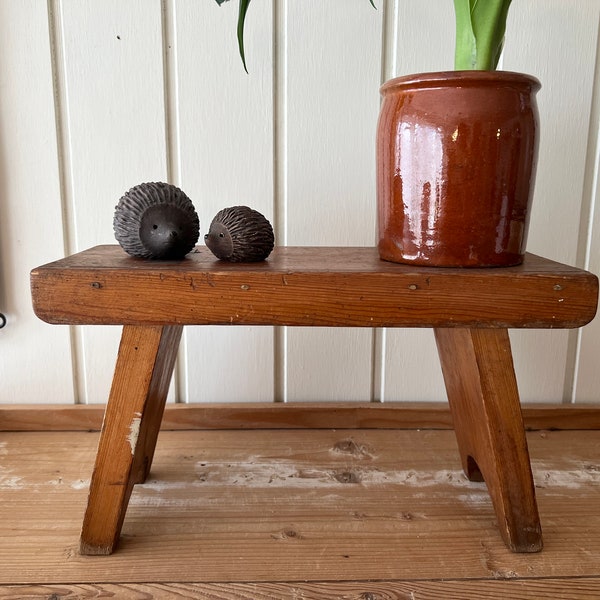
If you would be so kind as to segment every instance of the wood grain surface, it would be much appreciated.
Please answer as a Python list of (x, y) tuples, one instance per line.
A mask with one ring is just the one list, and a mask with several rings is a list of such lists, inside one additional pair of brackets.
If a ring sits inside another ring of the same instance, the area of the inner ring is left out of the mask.
[(564, 600), (596, 600), (600, 595), (600, 577), (578, 577), (535, 580), (481, 581), (449, 580), (433, 581), (306, 582), (280, 583), (193, 583), (71, 584), (23, 586), (0, 586), (0, 598), (7, 600), (36, 600), (40, 598), (62, 600), (84, 600), (104, 597), (125, 598), (132, 600), (183, 600), (376, 600), (482, 600), (538, 600), (549, 598)]
[(78, 597), (112, 593), (135, 598), (187, 597), (212, 598), (349, 598), (382, 600), (412, 598), (593, 598), (600, 588), (600, 519), (597, 508), (600, 500), (599, 432), (536, 432), (527, 434), (545, 540), (544, 551), (529, 555), (514, 555), (503, 545), (485, 484), (469, 482), (463, 474), (453, 432), (447, 431), (342, 430), (161, 432), (152, 472), (146, 483), (135, 487), (125, 522), (120, 550), (108, 557), (84, 557), (76, 549), (98, 437), (97, 433), (3, 433), (0, 439), (1, 466), (0, 483), (0, 585), (26, 588), (0, 588), (5, 597), (27, 598), (26, 593)]
[(497, 327), (568, 328), (584, 325), (595, 316), (598, 299), (598, 279), (590, 273), (529, 254), (522, 266), (499, 269), (436, 269), (399, 265), (379, 260), (376, 248), (279, 247), (265, 262), (241, 265), (218, 262), (207, 249), (200, 250), (182, 261), (148, 261), (131, 258), (119, 246), (100, 246), (33, 270), (31, 280), (34, 309), (40, 318), (51, 323), (82, 324), (175, 324), (397, 327)]
[(81, 534), (81, 552), (88, 554), (109, 554), (116, 543), (134, 484), (145, 480), (151, 465), (182, 330), (181, 326), (155, 327), (142, 327), (126, 326), (123, 330), (111, 393), (104, 419)]
[(497, 514), (500, 531), (510, 549), (521, 552), (538, 552), (543, 546), (541, 529), (516, 379), (514, 373), (508, 330), (494, 329), (446, 329), (435, 329), (437, 344), (464, 472), (471, 481), (485, 481)]
[[(389, 429), (453, 429), (453, 423), (447, 402), (388, 402), (384, 403), (362, 402), (299, 402), (289, 403), (246, 402), (242, 403), (199, 403), (166, 405), (161, 426), (163, 430), (246, 429), (330, 429), (376, 428)], [(30, 405), (0, 405), (0, 431), (100, 431), (106, 405)], [(521, 407), (526, 430), (600, 430), (600, 404), (563, 405), (547, 404), (526, 404)]]

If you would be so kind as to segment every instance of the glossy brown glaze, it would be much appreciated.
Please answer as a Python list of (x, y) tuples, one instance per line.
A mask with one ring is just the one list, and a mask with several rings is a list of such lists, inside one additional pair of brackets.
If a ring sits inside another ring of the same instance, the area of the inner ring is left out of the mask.
[(477, 71), (455, 71), (423, 74), (392, 79), (381, 87), (383, 99), (377, 134), (377, 172), (379, 251), (381, 258), (389, 261), (435, 266), (505, 266), (518, 264), (523, 260), (536, 167), (538, 132), (538, 117), (535, 94), (541, 85), (535, 78), (517, 73)]

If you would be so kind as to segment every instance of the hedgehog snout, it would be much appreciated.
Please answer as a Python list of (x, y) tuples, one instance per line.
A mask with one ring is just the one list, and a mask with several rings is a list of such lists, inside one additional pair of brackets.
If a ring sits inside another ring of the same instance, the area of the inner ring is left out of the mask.
[(130, 189), (119, 201), (115, 209), (113, 224), (116, 239), (126, 252), (133, 256), (145, 258), (170, 259), (182, 259), (194, 246), (199, 236), (199, 219), (191, 201), (184, 192), (175, 186), (160, 182), (141, 183)]
[(205, 237), (206, 244), (217, 258), (234, 262), (252, 262), (265, 260), (273, 249), (274, 245), (274, 233), (270, 222), (259, 212), (246, 206), (236, 206), (223, 209), (215, 216), (209, 228), (209, 232)]

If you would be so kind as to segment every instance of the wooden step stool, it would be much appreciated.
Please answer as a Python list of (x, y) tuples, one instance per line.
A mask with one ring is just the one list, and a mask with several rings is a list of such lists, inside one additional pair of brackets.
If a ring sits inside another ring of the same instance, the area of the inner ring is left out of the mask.
[(487, 269), (441, 269), (407, 266), (380, 261), (375, 248), (277, 247), (266, 262), (238, 265), (217, 261), (206, 248), (193, 253), (181, 262), (148, 261), (131, 258), (118, 246), (99, 246), (31, 271), (33, 306), (38, 317), (52, 324), (123, 325), (123, 330), (114, 377), (99, 443), (79, 547), (83, 554), (110, 554), (117, 544), (134, 483), (144, 482), (150, 470), (183, 325), (247, 325), (381, 327), (430, 327), (434, 330), (463, 467), (470, 480), (486, 482), (505, 544), (514, 552), (535, 552), (542, 548), (541, 529), (507, 328), (574, 328), (588, 323), (596, 314), (599, 279), (587, 272), (529, 254), (519, 267)]

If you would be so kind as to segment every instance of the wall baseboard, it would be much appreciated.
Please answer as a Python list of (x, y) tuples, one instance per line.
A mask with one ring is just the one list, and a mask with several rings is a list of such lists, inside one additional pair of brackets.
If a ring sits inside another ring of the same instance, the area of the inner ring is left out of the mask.
[[(376, 428), (391, 429), (453, 429), (452, 418), (446, 402), (391, 402), (381, 403), (359, 402), (295, 402), (291, 403), (225, 403), (171, 404), (166, 407), (162, 425), (163, 430), (244, 429), (296, 429), (301, 428), (332, 429)], [(22, 405), (0, 405), (0, 431), (97, 431), (101, 428), (105, 405), (80, 405), (40, 404)], [(600, 430), (600, 404), (559, 405), (555, 404), (525, 404), (522, 409), (526, 429), (531, 430), (549, 429), (554, 430)]]

